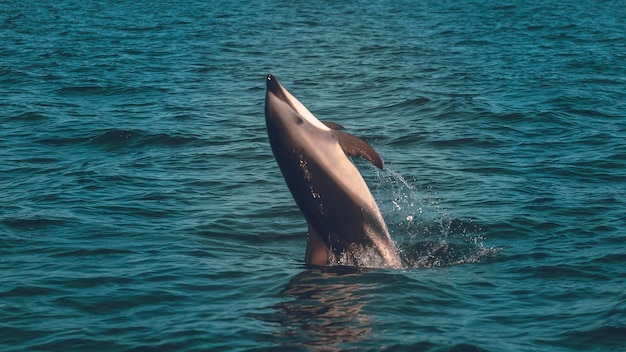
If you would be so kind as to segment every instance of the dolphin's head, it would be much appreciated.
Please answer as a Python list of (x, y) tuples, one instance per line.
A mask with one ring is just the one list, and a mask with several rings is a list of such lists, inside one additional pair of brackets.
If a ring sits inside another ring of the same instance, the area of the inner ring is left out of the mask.
[(268, 74), (266, 80), (267, 85), (265, 107), (265, 113), (266, 123), (270, 139), (275, 141), (286, 138), (290, 136), (294, 139), (300, 139), (295, 135), (301, 135), (306, 130), (310, 131), (316, 129), (326, 131), (331, 130), (316, 118), (308, 109), (282, 86), (274, 76)]
[[(297, 150), (306, 150), (310, 151), (317, 150), (323, 154), (332, 153), (336, 159), (346, 159), (345, 155), (362, 157), (381, 169), (383, 168), (382, 160), (373, 148), (359, 138), (341, 131), (342, 126), (332, 122), (321, 122), (298, 100), (285, 89), (274, 76), (268, 74), (266, 78), (267, 87), (265, 105), (265, 116), (268, 134), (273, 151), (279, 164), (281, 164), (279, 154), (286, 155)], [(320, 159), (333, 159), (328, 155), (322, 157), (318, 155)]]

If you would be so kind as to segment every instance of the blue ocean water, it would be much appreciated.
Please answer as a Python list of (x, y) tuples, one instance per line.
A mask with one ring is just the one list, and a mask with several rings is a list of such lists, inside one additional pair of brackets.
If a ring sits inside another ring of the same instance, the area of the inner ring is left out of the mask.
[[(0, 350), (74, 351), (335, 350), (446, 351), (626, 351), (626, 7), (624, 1), (500, 2), (445, 1), (241, 2), (229, 0), (200, 2), (132, 1), (91, 2), (64, 0), (53, 2), (0, 2)], [(272, 73), (320, 119), (336, 121), (371, 144), (385, 160), (385, 171), (354, 159), (369, 185), (407, 266), (402, 270), (336, 267), (309, 270), (304, 264), (306, 225), (283, 181), (268, 144), (263, 113), (265, 74)]]

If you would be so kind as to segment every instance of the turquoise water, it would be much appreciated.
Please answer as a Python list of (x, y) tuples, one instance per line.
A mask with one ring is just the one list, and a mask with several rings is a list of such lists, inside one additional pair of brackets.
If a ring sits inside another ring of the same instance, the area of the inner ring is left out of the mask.
[[(626, 351), (626, 69), (626, 7), (623, 1), (503, 2), (430, 1), (260, 2), (78, 2), (63, 0), (52, 3), (22, 2), (0, 4), (0, 214), (0, 350), (74, 351), (335, 350), (484, 351)], [(407, 266), (401, 270), (332, 267), (321, 271), (304, 267), (306, 225), (285, 185), (269, 147), (263, 113), (266, 74), (271, 73), (320, 119), (338, 122), (373, 146), (386, 163), (383, 171), (355, 159), (377, 202)]]

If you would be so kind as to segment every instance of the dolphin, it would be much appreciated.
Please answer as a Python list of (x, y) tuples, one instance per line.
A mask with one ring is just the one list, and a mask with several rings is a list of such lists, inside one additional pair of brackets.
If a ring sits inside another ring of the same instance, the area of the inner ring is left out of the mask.
[(395, 245), (388, 232), (384, 220), (372, 195), (360, 173), (347, 156), (364, 158), (379, 168), (383, 169), (383, 161), (373, 148), (357, 137), (342, 131), (339, 124), (320, 121), (299, 101), (284, 88), (273, 75), (266, 75), (265, 117), (268, 136), (272, 151), (292, 196), (308, 224), (308, 233), (305, 264), (315, 266), (325, 266), (330, 264), (369, 265), (373, 262), (383, 267), (402, 268), (402, 263)]

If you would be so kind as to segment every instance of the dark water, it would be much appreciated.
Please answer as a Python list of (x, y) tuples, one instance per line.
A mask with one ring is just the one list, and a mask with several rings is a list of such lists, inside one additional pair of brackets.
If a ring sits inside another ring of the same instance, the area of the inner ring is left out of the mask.
[[(202, 2), (121, 1), (89, 2), (63, 0), (54, 2), (1, 2), (0, 11), (0, 350), (93, 350), (175, 351), (227, 350), (586, 351), (626, 351), (626, 4), (622, 1), (503, 2), (487, 1)], [(408, 268), (402, 270), (343, 268), (308, 270), (303, 264), (306, 226), (287, 190), (269, 149), (263, 116), (264, 76), (271, 72), (320, 119), (336, 121), (374, 146), (387, 164), (383, 172), (355, 159), (375, 196)]]

